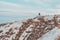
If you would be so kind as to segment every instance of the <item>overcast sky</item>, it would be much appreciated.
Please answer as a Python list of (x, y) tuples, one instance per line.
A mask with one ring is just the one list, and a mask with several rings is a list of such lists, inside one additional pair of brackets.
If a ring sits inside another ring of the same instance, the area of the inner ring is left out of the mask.
[(0, 0), (0, 15), (8, 15), (12, 16), (13, 15), (18, 15), (25, 14), (23, 15), (28, 14), (33, 14), (31, 13), (36, 14), (40, 12), (42, 15), (51, 14), (60, 14), (60, 0)]

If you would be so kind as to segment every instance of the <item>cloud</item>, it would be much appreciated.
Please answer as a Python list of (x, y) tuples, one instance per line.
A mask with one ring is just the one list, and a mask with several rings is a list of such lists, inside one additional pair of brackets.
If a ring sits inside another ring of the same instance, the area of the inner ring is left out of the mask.
[(39, 5), (40, 3), (41, 5), (44, 4), (41, 0), (23, 0), (26, 2), (35, 4)]
[(57, 6), (56, 4), (56, 9), (60, 9), (60, 4), (58, 4)]
[[(34, 7), (27, 5), (18, 4), (6, 2), (0, 1), (0, 15), (4, 15), (13, 16), (26, 15), (31, 15), (32, 14), (37, 15), (40, 11), (41, 15), (52, 14), (58, 14), (56, 13), (60, 14), (60, 9), (46, 8), (48, 9), (42, 8), (41, 9), (39, 5), (39, 7)], [(36, 1), (38, 0), (33, 1), (35, 0), (31, 1), (33, 0), (29, 0), (29, 2), (32, 1), (30, 2), (35, 2), (36, 3), (40, 1), (41, 0)], [(28, 3), (28, 0), (24, 0), (27, 1)], [(60, 6), (56, 7), (57, 8)], [(45, 1), (46, 1), (47, 0), (45, 0)], [(43, 4), (43, 3), (42, 2), (42, 4)]]
[(45, 9), (45, 13), (50, 14), (60, 14), (60, 9)]
[(39, 12), (39, 10), (37, 10), (31, 7), (32, 6), (24, 5), (20, 5), (12, 3), (4, 2), (1, 1), (0, 4), (0, 15), (4, 15), (13, 16), (23, 15), (34, 14)]
[(33, 3), (38, 5), (40, 5), (38, 4), (44, 5), (48, 4), (53, 0), (25, 0), (23, 1)]
[(59, 0), (24, 0), (25, 2), (34, 4), (35, 5), (43, 9), (53, 8), (57, 8), (55, 6), (59, 4), (60, 6), (60, 4)]

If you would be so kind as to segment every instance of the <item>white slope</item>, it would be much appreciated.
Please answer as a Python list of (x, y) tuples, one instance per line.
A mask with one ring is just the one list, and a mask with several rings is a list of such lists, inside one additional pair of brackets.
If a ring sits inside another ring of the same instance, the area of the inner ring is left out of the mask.
[[(9, 23), (7, 25), (4, 25), (4, 26), (0, 26), (0, 31), (2, 30), (3, 32), (0, 32), (0, 40), (7, 40), (8, 39), (8, 40), (12, 40), (13, 37), (15, 40), (16, 34), (18, 34), (19, 31), (22, 31), (18, 29), (23, 26), (21, 26), (26, 24), (23, 24), (21, 21), (18, 21), (18, 22), (13, 22), (12, 24)], [(41, 37), (38, 40), (55, 40), (57, 38), (57, 36), (59, 36), (60, 33), (60, 29), (59, 29), (56, 27), (54, 28), (48, 32)], [(22, 34), (20, 35), (19, 40), (23, 40), (24, 39), (24, 40), (27, 40), (28, 37), (31, 34), (31, 32), (28, 33), (26, 33), (26, 31), (32, 31), (32, 28), (35, 25), (36, 22), (38, 23), (40, 21), (36, 19), (33, 19), (34, 22), (34, 25), (32, 24), (29, 25), (22, 33)], [(11, 33), (6, 34), (6, 32), (10, 32), (9, 30), (11, 30), (11, 32), (15, 33), (13, 35), (10, 35)], [(25, 20), (21, 20), (25, 22), (27, 22)], [(6, 37), (6, 35), (10, 37)], [(2, 35), (3, 37), (1, 38)], [(47, 26), (48, 28), (49, 26)], [(31, 22), (31, 20), (30, 21)], [(47, 19), (47, 18), (46, 18)], [(50, 19), (49, 20), (50, 20)], [(28, 20), (27, 21), (28, 21)], [(52, 22), (53, 23), (53, 22)], [(28, 23), (29, 24), (29, 23)], [(25, 27), (25, 26), (24, 26)], [(43, 26), (44, 27), (44, 26)]]
[[(5, 33), (10, 31), (8, 30), (12, 28), (12, 32), (16, 33), (10, 36), (9, 34), (10, 37), (8, 38), (9, 37), (5, 37), (5, 39), (4, 38), (0, 38), (0, 40), (6, 40), (9, 39), (7, 40), (12, 40), (12, 38), (16, 38), (15, 37), (19, 30), (18, 31), (19, 27), (23, 24), (20, 22), (14, 22), (13, 24), (9, 24), (8, 22), (8, 24), (4, 26), (0, 26), (0, 32), (2, 30), (4, 32), (0, 33), (0, 37), (2, 34), (3, 36), (6, 35)], [(15, 28), (16, 28), (16, 29), (15, 30)]]
[(58, 29), (57, 27), (55, 28), (49, 32), (45, 34), (45, 35), (38, 39), (39, 40), (56, 40), (57, 37), (60, 36), (60, 29)]
[[(33, 25), (31, 25), (24, 31), (20, 38), (19, 38), (19, 40), (23, 40), (24, 39), (24, 40), (27, 40), (27, 38), (31, 33), (26, 33), (26, 31), (32, 31), (32, 28), (31, 27), (33, 27)], [(27, 35), (29, 35), (27, 36)]]

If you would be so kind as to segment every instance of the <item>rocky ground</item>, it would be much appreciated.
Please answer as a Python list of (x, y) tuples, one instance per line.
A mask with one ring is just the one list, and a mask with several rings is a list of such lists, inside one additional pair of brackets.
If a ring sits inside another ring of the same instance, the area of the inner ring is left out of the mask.
[(60, 20), (58, 14), (57, 16), (55, 15), (51, 16), (47, 15), (45, 16), (40, 16), (33, 18), (31, 18), (21, 22), (22, 21), (18, 21), (9, 23), (0, 24), (0, 40), (59, 40), (60, 28), (59, 24), (60, 26)]

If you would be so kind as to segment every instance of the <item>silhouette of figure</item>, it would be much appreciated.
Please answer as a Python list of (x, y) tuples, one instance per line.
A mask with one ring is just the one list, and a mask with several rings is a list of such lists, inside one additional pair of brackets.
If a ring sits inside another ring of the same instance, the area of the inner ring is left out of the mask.
[(35, 19), (39, 17), (40, 15), (40, 13), (38, 13), (38, 16), (32, 19)]
[(37, 14), (40, 15), (40, 14), (41, 13)]

